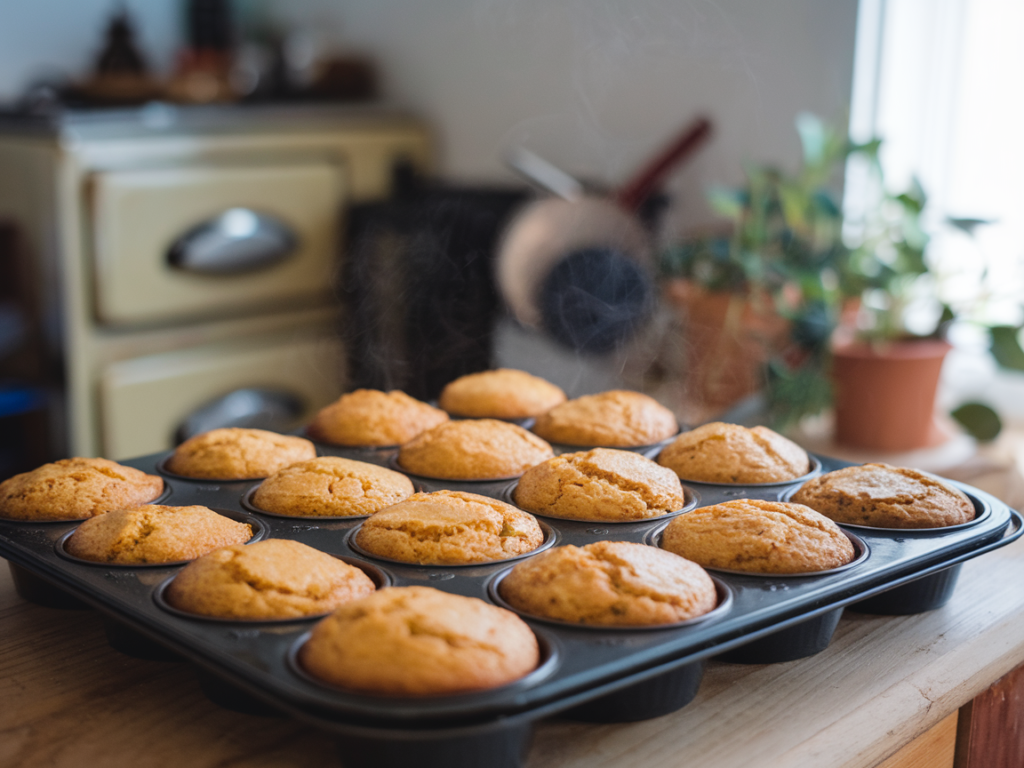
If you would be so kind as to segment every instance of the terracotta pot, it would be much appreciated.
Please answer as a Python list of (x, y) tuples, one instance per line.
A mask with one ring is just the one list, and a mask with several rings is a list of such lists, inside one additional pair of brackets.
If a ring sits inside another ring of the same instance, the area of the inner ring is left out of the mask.
[(837, 343), (833, 349), (833, 382), (835, 390), (835, 440), (838, 445), (889, 452), (908, 451), (940, 444), (947, 436), (936, 426), (934, 416), (935, 398), (943, 361), (951, 346), (943, 341), (930, 339), (891, 343), (873, 346), (862, 342)]
[(709, 291), (687, 280), (675, 279), (665, 283), (664, 294), (666, 301), (677, 309), (683, 329), (683, 342), (685, 349), (685, 366), (680, 377), (679, 401), (676, 405), (677, 412), (686, 423), (700, 423), (718, 415), (743, 398), (760, 390), (764, 385), (764, 363), (788, 336), (789, 323), (775, 314), (770, 298)]

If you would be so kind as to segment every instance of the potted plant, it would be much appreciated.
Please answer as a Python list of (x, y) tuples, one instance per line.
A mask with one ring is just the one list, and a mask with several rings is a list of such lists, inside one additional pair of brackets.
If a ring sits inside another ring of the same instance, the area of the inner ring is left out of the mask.
[[(699, 238), (667, 250), (662, 264), (669, 278), (667, 296), (688, 308), (692, 326), (715, 322), (705, 300), (710, 296), (732, 308), (722, 316), (719, 338), (744, 341), (702, 353), (706, 360), (736, 359), (752, 369), (765, 397), (765, 421), (782, 430), (834, 403), (837, 417), (837, 443), (892, 452), (926, 446), (942, 438), (932, 419), (939, 370), (949, 346), (944, 335), (952, 321), (983, 322), (984, 295), (956, 300), (945, 298), (940, 279), (927, 255), (929, 238), (922, 223), (927, 198), (918, 183), (898, 195), (885, 190), (878, 161), (879, 140), (855, 145), (813, 116), (801, 115), (796, 122), (803, 148), (803, 166), (793, 175), (769, 166), (748, 166), (745, 187), (712, 190), (710, 204), (733, 222), (729, 234)], [(851, 155), (863, 159), (874, 172), (875, 197), (856, 220), (844, 219), (836, 197), (838, 178)], [(1024, 352), (1019, 343), (1020, 326), (989, 324), (992, 355), (1002, 366), (1024, 370)], [(971, 402), (952, 413), (976, 436), (990, 439), (998, 429), (998, 418), (989, 407)], [(948, 223), (970, 233), (979, 221), (951, 219)], [(750, 327), (771, 328), (770, 334), (751, 332)]]
[(801, 114), (796, 123), (803, 147), (803, 164), (792, 174), (772, 166), (747, 166), (747, 183), (739, 189), (715, 188), (708, 197), (714, 210), (731, 221), (731, 231), (685, 242), (665, 251), (661, 265), (667, 278), (666, 296), (686, 314), (687, 343), (691, 350), (684, 387), (690, 409), (712, 416), (751, 391), (764, 390), (768, 421), (779, 429), (796, 422), (802, 416), (819, 411), (831, 402), (831, 386), (824, 372), (830, 359), (829, 340), (843, 306), (844, 293), (840, 284), (850, 252), (842, 241), (843, 218), (835, 195), (843, 160), (852, 151), (873, 152), (877, 144), (853, 146), (813, 116)]

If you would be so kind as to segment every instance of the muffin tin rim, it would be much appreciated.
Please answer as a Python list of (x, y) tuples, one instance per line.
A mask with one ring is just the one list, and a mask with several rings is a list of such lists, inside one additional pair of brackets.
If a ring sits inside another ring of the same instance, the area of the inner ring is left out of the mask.
[[(87, 520), (99, 516), (94, 514), (86, 517), (66, 519), (19, 519), (0, 517), (0, 524), (7, 523), (12, 523), (18, 525), (42, 525), (65, 524), (79, 524)], [(167, 500), (172, 494), (173, 490), (171, 485), (167, 483), (165, 477), (159, 477), (164, 486), (162, 492), (152, 500), (143, 502), (132, 507), (124, 507), (124, 509), (133, 509), (141, 506), (154, 505), (158, 505)], [(107, 510), (97, 514), (105, 514), (106, 511), (117, 511), (115, 510)]]
[(708, 574), (713, 581), (718, 599), (716, 606), (705, 614), (676, 622), (646, 625), (610, 625), (578, 623), (543, 616), (527, 612), (513, 606), (502, 597), (499, 590), (501, 582), (510, 574), (514, 565), (493, 574), (486, 584), (486, 591), (489, 599), (496, 605), (517, 614), (524, 619), (571, 629), (595, 631), (630, 632), (645, 632), (675, 630), (719, 620), (730, 612), (734, 601), (734, 591), (726, 582), (712, 574)]
[(536, 517), (572, 523), (605, 524), (617, 525), (634, 524), (655, 524), (678, 516), (694, 510), (700, 505), (701, 495), (695, 490), (683, 485), (684, 499), (685, 503), (682, 508), (647, 518), (622, 520), (595, 518), (582, 518), (560, 517), (539, 512), (534, 512), (519, 505), (513, 500), (514, 491), (518, 484), (520, 478), (516, 478), (507, 484), (500, 492), (500, 499), (513, 506)]
[[(77, 526), (61, 535), (54, 543), (55, 553), (60, 557), (72, 563), (93, 567), (113, 568), (121, 570), (142, 569), (150, 570), (161, 568), (184, 566), (198, 558), (157, 563), (116, 563), (87, 560), (70, 554), (65, 547), (67, 541), (77, 530)], [(266, 539), (269, 533), (269, 527), (256, 517), (246, 512), (240, 512), (223, 508), (205, 507), (213, 512), (238, 522), (244, 522), (252, 528), (252, 536), (242, 544), (247, 545)]]
[[(855, 523), (832, 521), (838, 525), (845, 528), (850, 528), (872, 534), (891, 534), (899, 537), (906, 536), (919, 537), (940, 535), (946, 532), (959, 531), (977, 525), (988, 518), (992, 513), (991, 504), (967, 490), (959, 482), (942, 478), (944, 482), (954, 486), (968, 497), (975, 510), (975, 518), (966, 522), (948, 526), (940, 526), (921, 528), (904, 528), (871, 526)], [(801, 488), (795, 487), (780, 493), (779, 500), (788, 503), (798, 503), (789, 501)]]
[[(176, 573), (169, 576), (152, 588), (151, 599), (161, 611), (179, 618), (211, 624), (222, 624), (230, 626), (247, 626), (260, 625), (285, 626), (322, 619), (329, 615), (334, 609), (321, 613), (304, 616), (283, 618), (240, 618), (211, 616), (193, 613), (177, 608), (169, 603), (164, 594), (171, 582), (180, 574)], [(391, 586), (395, 583), (393, 576), (387, 571), (371, 563), (365, 564), (358, 558), (326, 552), (333, 557), (358, 568), (374, 582), (375, 591)], [(376, 579), (361, 566), (368, 565), (377, 573), (383, 583), (378, 585)]]
[(449, 702), (463, 698), (471, 703), (473, 697), (498, 693), (514, 694), (520, 690), (535, 687), (552, 676), (561, 664), (562, 647), (558, 638), (540, 629), (527, 625), (537, 639), (541, 657), (540, 664), (522, 677), (499, 686), (475, 691), (425, 696), (403, 696), (371, 693), (346, 689), (315, 677), (303, 668), (297, 657), (313, 631), (312, 626), (291, 642), (285, 654), (285, 669), (304, 682), (333, 693), (356, 697), (364, 697), (376, 701), (399, 701), (405, 703), (413, 702), (428, 707), (434, 702)]
[[(823, 466), (820, 460), (813, 454), (806, 452), (812, 468), (806, 473), (791, 479), (760, 483), (717, 483), (709, 481), (703, 481), (680, 477), (681, 482), (703, 486), (720, 488), (724, 487), (751, 488), (757, 490), (775, 488), (797, 483), (802, 484), (819, 475)], [(656, 461), (660, 452), (650, 458)]]
[[(803, 578), (816, 578), (846, 572), (862, 564), (868, 560), (871, 554), (870, 546), (859, 536), (849, 531), (840, 528), (841, 532), (851, 541), (855, 550), (855, 556), (853, 560), (835, 568), (825, 570), (795, 573), (778, 573), (743, 571), (700, 565), (706, 570), (733, 576), (738, 576), (760, 578), (780, 578), (784, 579)], [(660, 549), (664, 549), (661, 545), (662, 534), (669, 523), (665, 523), (650, 531), (644, 537), (644, 544)]]
[[(314, 521), (323, 521), (327, 523), (335, 523), (349, 521), (365, 520), (376, 513), (371, 513), (363, 515), (288, 515), (269, 511), (258, 507), (252, 502), (252, 498), (264, 481), (269, 478), (265, 478), (244, 492), (239, 499), (240, 505), (249, 512), (284, 520), (303, 521), (309, 522)], [(426, 492), (423, 485), (413, 481), (414, 493)]]
[(518, 561), (551, 548), (561, 539), (559, 532), (542, 520), (536, 520), (544, 536), (540, 545), (532, 550), (506, 559), (466, 563), (416, 563), (389, 558), (371, 553), (357, 544), (355, 539), (362, 526), (362, 522), (347, 532), (344, 537), (344, 543), (360, 556), (391, 564), (414, 568), (425, 568), (429, 569), (448, 568), (460, 569), (486, 567)]

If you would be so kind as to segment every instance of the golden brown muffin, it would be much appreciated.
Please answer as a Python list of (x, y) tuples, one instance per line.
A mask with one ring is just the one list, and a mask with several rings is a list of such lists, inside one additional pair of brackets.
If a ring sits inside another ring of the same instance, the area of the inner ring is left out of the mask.
[(522, 371), (513, 369), (497, 369), (463, 376), (446, 385), (439, 398), (439, 406), (452, 415), (467, 417), (513, 420), (534, 417), (567, 400), (564, 392), (558, 387), (543, 379)]
[(265, 430), (237, 428), (221, 428), (202, 433), (183, 442), (167, 460), (166, 471), (191, 478), (231, 480), (260, 479), (296, 462), (316, 458), (316, 449), (312, 442), (303, 438), (283, 435)]
[(407, 498), (415, 492), (412, 482), (404, 475), (380, 466), (333, 456), (325, 456), (291, 465), (270, 476), (256, 490), (251, 502), (259, 509), (278, 514), (300, 516), (366, 516)]
[(312, 438), (328, 443), (347, 446), (392, 446), (407, 442), (419, 434), (448, 420), (448, 414), (397, 390), (388, 392), (366, 389), (359, 389), (344, 395), (335, 402), (319, 411), (306, 431)]
[(515, 424), (492, 419), (478, 419), (446, 422), (423, 433), (401, 447), (398, 456), (398, 462), (402, 469), (421, 476), (454, 480), (481, 480), (517, 477), (527, 469), (553, 456), (553, 450), (546, 442)]
[(654, 444), (678, 433), (678, 425), (674, 414), (651, 397), (638, 392), (622, 390), (612, 390), (571, 400), (555, 407), (537, 418), (533, 431), (550, 442), (579, 446), (634, 447)]
[(250, 526), (223, 516), (204, 506), (175, 507), (156, 505), (146, 505), (132, 509), (111, 511), (84, 521), (65, 542), (65, 550), (74, 557), (97, 562), (125, 564), (152, 564), (192, 560), (218, 548), (249, 541), (253, 534)]
[(767, 483), (790, 480), (807, 474), (811, 467), (809, 456), (800, 446), (766, 427), (758, 426), (749, 429), (739, 425), (713, 422), (683, 433), (661, 451), (657, 459), (658, 463), (671, 469), (683, 480), (725, 484), (732, 483)]
[(377, 513), (364, 522), (356, 537), (356, 544), (366, 551), (380, 557), (420, 564), (468, 564), (508, 559), (535, 550), (543, 541), (543, 532), (533, 516), (501, 501), (471, 493), (444, 490), (431, 493), (417, 493), (405, 501)]
[(673, 472), (634, 452), (611, 449), (598, 448), (585, 452), (563, 454), (529, 469), (519, 481), (514, 494), (515, 503), (530, 512), (561, 518), (607, 520), (643, 520), (681, 509), (685, 506), (685, 496), (679, 480)]
[(137, 506), (156, 499), (165, 490), (162, 478), (105, 459), (93, 458), (69, 458), (46, 464), (32, 471), (16, 475), (0, 483), (0, 518), (19, 520), (69, 520), (84, 519), (116, 509)]
[(205, 616), (232, 619), (287, 619), (324, 614), (350, 601), (366, 596), (375, 590), (375, 585), (363, 571), (323, 552), (293, 540), (270, 539), (247, 545), (234, 545), (216, 550), (193, 561), (176, 576), (166, 590), (165, 597), (169, 604), (180, 610)]
[(415, 586), (383, 589), (371, 596), (342, 607), (316, 625), (299, 654), (300, 663), (309, 674), (332, 685), (359, 692), (397, 696), (424, 696), (463, 693), (499, 687), (521, 678), (536, 668), (540, 660), (538, 643), (531, 629), (515, 614), (476, 598), (446, 593), (432, 588)]
[(600, 541), (582, 547), (564, 546), (550, 550), (517, 564), (501, 583), (499, 590), (503, 599), (516, 609), (528, 614), (575, 623), (611, 626), (635, 626), (673, 623), (697, 617), (711, 611), (717, 604), (716, 587), (708, 574), (699, 565), (666, 551), (636, 543)]
[(900, 468), (881, 463), (870, 463), (836, 470), (808, 481), (792, 496), (792, 501), (807, 505), (837, 522), (887, 528), (931, 528), (962, 524), (975, 519), (975, 509), (969, 498), (958, 489), (932, 476), (907, 468)]
[(852, 543), (831, 520), (809, 508), (799, 504), (747, 499), (731, 501), (698, 509), (673, 519), (663, 532), (661, 546), (665, 549), (695, 562), (705, 567), (764, 574), (808, 573), (836, 568), (853, 560), (855, 553)]

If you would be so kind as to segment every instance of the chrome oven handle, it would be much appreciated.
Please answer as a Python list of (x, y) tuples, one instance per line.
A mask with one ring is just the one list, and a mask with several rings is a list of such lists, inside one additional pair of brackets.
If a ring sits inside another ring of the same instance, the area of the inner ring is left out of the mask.
[(298, 239), (290, 227), (276, 217), (239, 207), (230, 209), (194, 227), (175, 241), (167, 251), (167, 262), (174, 268), (195, 273), (217, 275), (240, 273), (265, 269), (277, 265), (294, 255), (298, 245)]

